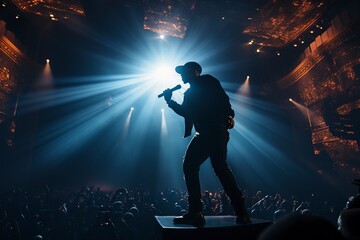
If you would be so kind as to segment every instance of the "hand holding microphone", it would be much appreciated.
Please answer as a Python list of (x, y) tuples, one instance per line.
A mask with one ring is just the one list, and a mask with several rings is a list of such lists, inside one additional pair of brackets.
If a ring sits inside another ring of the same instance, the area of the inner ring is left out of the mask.
[(179, 83), (178, 85), (170, 89), (167, 89), (163, 91), (164, 92), (160, 94), (159, 93), (158, 98), (164, 97), (167, 102), (170, 101), (172, 94), (172, 92), (177, 90), (181, 88), (181, 86)]

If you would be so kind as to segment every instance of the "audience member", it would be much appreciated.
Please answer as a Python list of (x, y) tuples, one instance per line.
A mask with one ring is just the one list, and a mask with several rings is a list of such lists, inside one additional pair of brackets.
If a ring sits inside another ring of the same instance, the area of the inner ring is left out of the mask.
[(259, 237), (259, 240), (305, 240), (318, 240), (327, 239), (338, 240), (342, 240), (343, 238), (339, 232), (337, 231), (336, 226), (324, 218), (316, 216), (312, 214), (302, 214), (296, 212), (285, 216), (263, 231)]
[[(360, 230), (359, 226), (360, 220), (360, 193), (358, 193), (354, 196), (350, 196), (348, 200), (345, 207), (341, 212), (338, 218), (338, 229), (347, 240), (355, 240), (360, 239)], [(359, 183), (356, 179), (352, 182), (356, 185), (360, 186), (360, 181)]]

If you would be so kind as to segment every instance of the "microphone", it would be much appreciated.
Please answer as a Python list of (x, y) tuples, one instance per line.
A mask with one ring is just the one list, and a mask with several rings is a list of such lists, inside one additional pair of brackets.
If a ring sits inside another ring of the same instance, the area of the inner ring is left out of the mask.
[(164, 92), (160, 94), (159, 93), (158, 98), (159, 98), (163, 97), (165, 94), (165, 92), (172, 92), (181, 88), (181, 86), (179, 83), (178, 85), (170, 89), (162, 91)]

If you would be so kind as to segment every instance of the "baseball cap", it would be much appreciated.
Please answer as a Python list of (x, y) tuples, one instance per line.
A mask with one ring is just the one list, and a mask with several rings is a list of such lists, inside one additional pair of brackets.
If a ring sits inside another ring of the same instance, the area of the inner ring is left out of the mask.
[(199, 75), (202, 71), (202, 68), (198, 63), (194, 62), (188, 62), (183, 65), (177, 66), (175, 69), (176, 72), (180, 74), (184, 73), (186, 71), (194, 71), (194, 70), (199, 72)]

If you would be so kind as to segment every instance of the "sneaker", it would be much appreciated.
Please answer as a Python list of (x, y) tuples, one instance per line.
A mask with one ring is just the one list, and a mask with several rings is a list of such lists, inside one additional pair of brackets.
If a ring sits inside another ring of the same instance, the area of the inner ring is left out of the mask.
[(236, 204), (233, 204), (234, 212), (235, 210), (236, 219), (236, 223), (240, 223), (244, 224), (247, 223), (251, 223), (250, 216), (245, 206), (244, 199), (245, 198), (241, 198)]
[(187, 224), (197, 226), (203, 226), (205, 223), (205, 218), (202, 212), (198, 212), (194, 213), (188, 212), (181, 216), (177, 217), (176, 216), (173, 220), (174, 224)]

